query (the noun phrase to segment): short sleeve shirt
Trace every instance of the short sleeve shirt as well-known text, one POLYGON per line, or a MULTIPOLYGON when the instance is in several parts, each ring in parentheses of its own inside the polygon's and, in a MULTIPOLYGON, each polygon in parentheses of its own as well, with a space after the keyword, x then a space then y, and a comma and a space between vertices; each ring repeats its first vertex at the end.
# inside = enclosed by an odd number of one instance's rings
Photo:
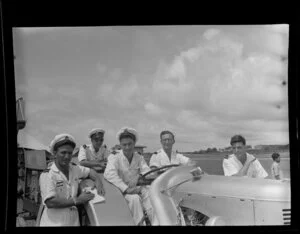
POLYGON ((89 160, 87 161, 94 160, 102 160, 107 159, 110 153, 110 152, 107 148, 102 145, 98 151, 96 152, 92 144, 87 144, 85 149, 82 145, 80 148, 78 155, 78 160, 79 162, 83 160, 89 160))
POLYGON ((282 179, 283 178, 282 173, 280 169, 280 164, 276 162, 273 162, 272 167, 271 165, 271 170, 272 178, 275 179, 276 179, 275 176, 279 176, 279 179, 282 179))
MULTIPOLYGON (((227 176, 231 176, 239 172, 243 166, 243 165, 234 154, 230 155, 229 155, 227 159, 225 157, 223 160, 223 165, 224 175, 227 176)), ((268 174, 257 159, 249 166, 246 176, 248 177, 255 178, 264 178, 268 176, 268 174)), ((255 157, 252 155, 247 153, 247 158, 245 163, 252 160, 255 157)))
MULTIPOLYGON (((42 173, 40 177, 40 184, 42 200, 44 205, 46 200, 54 197, 70 199, 72 197, 76 197, 78 190, 78 186, 80 179, 86 178, 89 175, 90 169, 86 167, 75 165, 70 164, 69 173, 69 181, 66 177, 57 167, 54 162, 50 167, 49 173, 42 173)), ((40 221, 40 226, 73 226, 77 222, 78 216, 76 207, 60 208, 49 208, 48 209, 46 205, 40 221)))
POLYGON ((188 165, 188 164, 190 161, 191 160, 187 157, 181 154, 172 151, 171 156, 171 161, 168 156, 162 148, 155 153, 152 155, 149 163, 150 167, 153 166, 160 167, 172 164, 188 165))

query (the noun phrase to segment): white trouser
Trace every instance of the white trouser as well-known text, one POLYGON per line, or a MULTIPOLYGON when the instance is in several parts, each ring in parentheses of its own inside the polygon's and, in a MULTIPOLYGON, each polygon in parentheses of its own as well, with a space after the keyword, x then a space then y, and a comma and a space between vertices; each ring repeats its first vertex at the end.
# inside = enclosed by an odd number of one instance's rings
POLYGON ((40 226, 80 226, 78 212, 77 208, 73 206, 74 207, 64 208, 49 208, 49 210, 46 206, 41 217, 40 224, 40 226))
POLYGON ((126 193, 125 198, 127 201, 133 217, 135 224, 139 224, 139 223, 142 219, 144 217, 143 208, 144 208, 149 218, 152 225, 157 225, 157 221, 150 201, 149 192, 149 186, 143 186, 141 190, 141 194, 140 195, 136 194, 127 194, 126 193))

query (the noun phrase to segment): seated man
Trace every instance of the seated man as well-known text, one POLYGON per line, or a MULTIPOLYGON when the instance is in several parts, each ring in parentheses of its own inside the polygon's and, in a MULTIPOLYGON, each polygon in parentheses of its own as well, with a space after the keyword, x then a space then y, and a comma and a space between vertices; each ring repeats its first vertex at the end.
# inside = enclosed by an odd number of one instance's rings
POLYGON ((160 134, 160 139, 162 147, 163 148, 159 150, 152 155, 149 164, 151 169, 157 168, 168 165, 172 164, 187 165, 195 165, 196 163, 194 162, 189 158, 183 155, 173 151, 172 152, 172 148, 175 142, 175 138, 173 133, 169 131, 162 131, 160 134))
POLYGON ((247 153, 246 150, 246 141, 244 137, 240 135, 236 135, 231 138, 230 144, 232 145, 233 154, 224 157, 222 166, 223 164, 224 175, 227 176, 245 176, 255 178, 265 178, 269 175, 267 173, 258 160, 252 155, 247 153))
POLYGON ((40 226, 79 226, 79 219, 77 205, 83 204, 94 198, 94 194, 84 192, 77 196, 78 190, 79 180, 85 178, 91 178, 95 183, 97 190, 100 195, 104 195, 104 188, 100 176, 92 169, 76 165, 71 163, 72 154, 76 144, 74 138, 68 134, 61 134, 54 137, 50 145, 50 152, 55 156, 55 160, 51 165, 40 177, 40 183, 42 202, 45 206, 45 207, 40 220, 40 226))
POLYGON ((150 198, 148 192, 149 186, 137 186, 139 176, 144 174, 150 170, 142 155, 141 155, 134 151, 135 145, 138 139, 138 134, 134 129, 125 127, 118 132, 117 136, 117 140, 120 142, 121 150, 112 154, 108 158, 108 163, 104 173, 104 178, 106 179, 120 189, 128 203, 130 209, 135 223, 138 225, 143 224, 144 214, 144 208, 153 226, 154 222, 154 216, 152 207, 150 202, 150 198))
POLYGON ((89 136, 90 140, 91 138, 91 144, 81 146, 78 155, 78 160, 81 166, 84 166, 93 169, 99 173, 103 173, 106 166, 107 157, 108 157, 110 153, 108 149, 107 150, 106 145, 103 145, 105 131, 102 129, 97 128, 90 131, 89 136))

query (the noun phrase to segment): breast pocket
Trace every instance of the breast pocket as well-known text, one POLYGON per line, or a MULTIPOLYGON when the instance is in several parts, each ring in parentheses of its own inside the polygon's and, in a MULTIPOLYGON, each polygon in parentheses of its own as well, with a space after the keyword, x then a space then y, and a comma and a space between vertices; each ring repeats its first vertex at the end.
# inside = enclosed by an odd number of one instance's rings
POLYGON ((67 191, 67 186, 65 182, 63 181, 57 181, 56 184, 56 192, 59 198, 60 197, 66 197, 67 191))

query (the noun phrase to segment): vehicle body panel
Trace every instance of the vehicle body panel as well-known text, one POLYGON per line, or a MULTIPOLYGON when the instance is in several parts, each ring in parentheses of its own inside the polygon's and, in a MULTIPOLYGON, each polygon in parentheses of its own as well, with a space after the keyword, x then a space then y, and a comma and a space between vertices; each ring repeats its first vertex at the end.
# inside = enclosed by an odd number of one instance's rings
POLYGON ((108 180, 103 179, 103 174, 99 174, 102 178, 103 183, 105 191, 105 201, 103 202, 94 204, 88 203, 85 206, 85 208, 92 226, 130 226, 135 225, 129 208, 127 202, 124 197, 120 190, 115 186, 107 181, 108 180))
POLYGON ((150 191, 150 198, 160 224, 165 225, 174 225, 178 224, 176 217, 177 210, 176 206, 180 203, 180 206, 187 207, 198 211, 210 217, 215 217, 220 216, 226 223, 226 225, 281 225, 289 223, 290 216, 289 211, 291 204, 290 181, 281 181, 266 179, 239 177, 232 177, 211 175, 203 174, 199 180, 193 180, 190 170, 194 167, 186 167, 182 166, 177 168, 171 169, 158 177, 152 184, 150 191), (183 181, 187 181, 177 186, 173 186, 183 181), (166 205, 164 207, 160 206, 162 202, 166 205), (283 217, 283 211, 285 211, 285 220, 283 217), (166 188, 170 188, 175 187, 167 191, 166 188))

